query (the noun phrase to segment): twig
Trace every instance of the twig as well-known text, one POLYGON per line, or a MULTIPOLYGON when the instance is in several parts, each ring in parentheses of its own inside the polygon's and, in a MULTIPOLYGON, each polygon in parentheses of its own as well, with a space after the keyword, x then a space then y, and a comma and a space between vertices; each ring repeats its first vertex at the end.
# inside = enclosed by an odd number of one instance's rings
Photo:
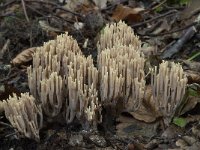
POLYGON ((173 33, 182 31, 189 28, 190 27, 191 27, 197 24, 197 22, 194 22, 190 24, 185 26, 186 27, 184 27, 170 31, 170 32, 161 33, 157 34, 143 34, 145 35, 141 34, 139 35, 143 36, 153 36, 153 37, 166 35, 171 34, 173 33))
POLYGON ((1 17, 4 18, 2 17, 14 16, 14 13, 12 12, 8 12, 4 14, 2 14, 0 15, 0 19, 1 17))
POLYGON ((12 4, 16 2, 16 0, 11 0, 13 1, 8 2, 1 6, 0 5, 0 10, 1 10, 12 4))
POLYGON ((178 53, 186 42, 192 38, 197 31, 195 27, 196 26, 193 26, 189 28, 182 36, 177 42, 168 49, 167 48, 161 56, 162 59, 171 58, 174 54, 178 53))
POLYGON ((63 20, 68 23, 70 24, 74 24, 75 22, 76 21, 65 19, 67 18, 63 18, 59 16, 57 16, 53 14, 52 13, 52 17, 56 18, 57 19, 63 20))
POLYGON ((0 83, 4 82, 10 79, 11 78, 12 78, 18 75, 18 73, 14 73, 9 76, 8 74, 5 78, 1 79, 0 78, 0 83))
POLYGON ((200 12, 200 8, 199 8, 195 10, 187 17, 183 19, 186 19, 184 20, 189 19, 194 16, 199 14, 200 12))
POLYGON ((171 15, 178 12, 176 11, 178 10, 173 10, 171 11, 170 11, 166 13, 160 15, 148 20, 144 21, 143 22, 132 25, 130 26, 133 27, 138 27, 146 24, 150 22, 154 21, 158 19, 160 19, 169 15, 171 15))
POLYGON ((58 5, 55 9, 55 10, 58 9, 59 9, 72 14, 79 17, 83 18, 83 16, 77 13, 71 11, 63 7, 59 6, 58 5))
POLYGON ((6 126, 10 128, 13 128, 13 126, 11 126, 11 125, 0 121, 0 125, 6 126))
POLYGON ((26 8, 24 0, 21 0, 22 5, 25 17, 28 23, 29 22, 30 22, 29 18, 27 14, 26 8))
POLYGON ((107 146, 108 145, 103 146, 92 140, 87 136, 85 135, 83 135, 83 138, 96 146, 102 148, 106 148, 107 146))
MULTIPOLYGON (((69 20, 65 18, 59 17, 61 16, 57 16, 53 14, 51 15, 53 16, 47 16, 39 11, 28 5, 26 5, 27 7, 28 8, 33 11, 42 16, 44 17, 42 18, 50 18, 55 17, 53 18, 59 19, 71 24, 74 24, 74 21, 73 20, 69 20)), ((51 13, 53 12, 47 11, 50 13, 51 13)), ((48 10, 48 9, 47 8, 47 10, 48 10)))
POLYGON ((154 10, 161 6, 165 3, 167 2, 167 0, 163 0, 163 1, 158 3, 157 5, 150 9, 153 10, 154 10))
POLYGON ((58 5, 58 4, 52 2, 46 1, 31 0, 30 0, 26 1, 28 3, 39 3, 49 5, 51 5, 55 7, 54 9, 57 10, 55 9, 60 9, 67 12, 72 14, 76 16, 83 17, 82 15, 71 11, 63 7, 58 5))
POLYGON ((27 5, 26 6, 27 8, 31 10, 44 17, 46 17, 46 15, 35 9, 31 6, 27 5))
POLYGON ((9 134, 5 136, 6 138, 17 134, 18 133, 20 132, 16 131, 14 132, 9 134))
POLYGON ((10 44, 10 40, 8 39, 2 48, 0 52, 0 60, 3 59, 3 56, 6 51, 7 51, 10 44))
POLYGON ((200 52, 197 52, 196 54, 186 60, 190 61, 194 59, 199 56, 200 56, 200 52))
POLYGON ((127 2, 129 0, 122 0, 119 2, 114 2, 110 5, 105 8, 104 8, 100 10, 105 11, 114 7, 118 5, 119 4, 127 2))

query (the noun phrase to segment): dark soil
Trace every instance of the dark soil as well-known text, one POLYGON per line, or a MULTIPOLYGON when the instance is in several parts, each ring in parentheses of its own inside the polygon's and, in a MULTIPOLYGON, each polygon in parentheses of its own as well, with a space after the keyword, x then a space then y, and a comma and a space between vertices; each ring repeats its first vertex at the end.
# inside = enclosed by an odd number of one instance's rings
MULTIPOLYGON (((25 13, 21 1, 4 0, 0 0, 0 50, 6 47, 5 51, 0 51, 0 100, 6 100, 13 92, 18 94, 29 91, 28 86, 26 68, 33 62, 26 62, 19 65, 13 65, 11 62, 19 53, 31 47, 41 46, 45 42, 55 38, 58 35, 67 31, 75 38, 86 56, 91 55, 96 61, 97 53, 96 45, 99 34, 106 23, 114 22, 112 15, 118 4, 132 8, 139 7, 143 7, 145 11, 141 14, 126 16, 123 20, 133 27, 135 32, 139 35, 141 40, 149 45, 156 47, 157 52, 150 56, 148 60, 151 64, 158 64, 161 60, 163 56, 163 52, 168 50, 170 43, 176 42, 191 25, 199 14, 188 11, 190 18, 181 18, 185 13, 186 5, 182 5, 180 1, 173 1, 169 0, 162 3, 162 1, 143 1, 131 0, 108 2, 106 8, 102 9, 96 9, 95 3, 87 4, 83 4, 79 7, 75 8, 76 14, 59 9, 55 9, 66 5, 66 2, 60 3, 56 0, 48 0, 43 3, 38 1, 32 2, 28 0, 24 0, 26 10, 29 20, 25 17, 25 13), (82 22, 85 26, 79 30, 74 28, 74 22, 82 22), (45 28, 41 26, 40 21, 47 23, 49 27, 45 28), (178 12, 170 15, 162 15, 172 10, 178 12), (87 39, 87 47, 83 47, 87 39), (161 15, 160 19, 155 19, 161 15), (149 19, 154 19, 148 22, 149 19), (47 4, 51 2, 54 4, 47 4)), ((130 114, 123 114, 123 117, 128 117, 131 123, 124 122, 114 115, 106 109, 103 110, 106 118, 103 123, 98 125, 98 131, 85 131, 79 123, 73 123, 69 125, 58 123, 47 124, 40 132, 41 141, 39 143, 33 140, 25 138, 18 138, 17 133, 10 125, 4 114, 0 114, 0 150, 16 149, 17 150, 40 150, 88 149, 126 149, 130 150, 141 149, 157 149, 157 150, 182 147, 176 144, 179 139, 183 139, 187 142, 189 149, 198 149, 200 134, 199 124, 200 106, 198 103, 194 108, 184 114, 183 117, 191 117, 190 121, 184 128, 171 124, 168 128, 163 126, 161 118, 152 123, 147 123, 134 119, 130 114), (193 138, 195 144, 185 140, 185 136, 193 138), (118 128, 118 124, 123 126, 118 128)), ((199 52, 200 45, 199 38, 200 40, 199 25, 195 24, 197 31, 188 41, 184 43, 179 51, 167 59, 182 63, 184 65, 183 61, 190 58, 199 52)), ((195 77, 191 79, 190 83, 200 83, 198 65, 192 69, 190 65, 185 65, 183 69, 193 71, 195 77)), ((200 57, 195 57, 194 61, 199 63, 200 57)))

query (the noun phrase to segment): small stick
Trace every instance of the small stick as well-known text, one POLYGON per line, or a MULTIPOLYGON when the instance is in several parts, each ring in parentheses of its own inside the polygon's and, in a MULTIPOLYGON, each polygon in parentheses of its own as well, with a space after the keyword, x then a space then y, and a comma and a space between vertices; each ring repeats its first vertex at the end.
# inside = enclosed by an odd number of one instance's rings
POLYGON ((8 39, 2 48, 0 52, 0 59, 4 59, 3 58, 4 53, 8 50, 10 44, 10 40, 8 39))
POLYGON ((151 10, 154 10, 161 6, 168 1, 166 0, 164 0, 162 1, 152 8, 151 10))
POLYGON ((4 9, 8 6, 16 2, 16 0, 11 0, 13 1, 10 1, 1 6, 0 5, 0 10, 4 9))
POLYGON ((168 49, 167 48, 161 56, 162 59, 171 58, 174 54, 178 53, 186 42, 192 38, 197 31, 195 27, 196 26, 193 26, 189 28, 182 36, 177 42, 168 49))
POLYGON ((13 126, 11 126, 11 125, 0 121, 0 125, 6 126, 10 128, 13 128, 13 126))
POLYGON ((20 132, 16 131, 14 132, 9 134, 5 136, 7 138, 11 136, 15 135, 20 132))
POLYGON ((166 13, 160 15, 148 20, 144 21, 143 22, 132 25, 131 27, 138 27, 148 23, 154 21, 158 19, 160 19, 169 15, 171 15, 178 12, 176 11, 178 10, 173 10, 171 11, 170 11, 166 13))
POLYGON ((76 16, 83 17, 82 15, 71 11, 63 7, 58 5, 58 4, 48 1, 43 1, 33 0, 29 0, 25 2, 30 3, 39 3, 48 5, 55 6, 55 10, 58 9, 60 9, 67 12, 72 14, 76 16))
POLYGON ((77 13, 71 11, 63 7, 59 6, 58 5, 55 9, 55 10, 58 9, 59 9, 72 14, 79 17, 83 17, 83 16, 77 13))
POLYGON ((29 18, 27 14, 26 8, 24 0, 21 0, 21 1, 23 8, 24 14, 27 21, 28 22, 30 22, 29 18))
POLYGON ((188 28, 193 26, 197 24, 197 22, 194 22, 190 24, 178 29, 173 30, 168 32, 156 34, 143 34, 145 35, 140 34, 140 35, 145 36, 153 36, 153 37, 166 35, 171 34, 173 33, 182 31, 188 29, 188 28))

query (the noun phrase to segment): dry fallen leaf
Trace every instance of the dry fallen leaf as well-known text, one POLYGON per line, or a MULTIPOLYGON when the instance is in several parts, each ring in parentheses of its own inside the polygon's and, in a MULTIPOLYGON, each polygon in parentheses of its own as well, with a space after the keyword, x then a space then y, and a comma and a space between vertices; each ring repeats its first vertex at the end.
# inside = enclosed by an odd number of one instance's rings
POLYGON ((186 60, 182 60, 183 63, 186 68, 187 66, 187 70, 192 70, 193 71, 200 72, 200 63, 198 62, 186 60))
POLYGON ((19 12, 21 6, 19 5, 21 4, 12 4, 14 5, 10 5, 9 8, 8 6, 5 12, 8 14, 16 12, 19 12))
POLYGON ((183 135, 184 133, 184 131, 180 128, 173 124, 169 126, 163 131, 163 133, 161 135, 162 138, 167 139, 173 139, 177 137, 177 135, 183 135))
MULTIPOLYGON (((197 126, 192 127, 192 131, 193 135, 194 135, 199 138, 200 138, 200 130, 198 126, 198 123, 197 126)), ((198 119, 198 121, 199 121, 199 120, 198 119)))
POLYGON ((141 21, 141 17, 142 19, 140 12, 145 10, 143 9, 145 8, 132 8, 119 4, 114 11, 112 17, 115 21, 125 20, 129 22, 130 23, 137 22, 141 21))
POLYGON ((156 130, 158 126, 158 123, 147 124, 143 122, 137 120, 132 117, 123 115, 120 115, 118 119, 116 120, 119 122, 116 127, 117 131, 117 135, 120 137, 125 137, 138 136, 138 135, 142 136, 151 137, 155 135, 156 134, 156 130))
POLYGON ((154 122, 158 116, 155 114, 151 112, 144 107, 143 107, 138 110, 134 112, 129 112, 129 114, 131 114, 135 119, 149 123, 154 122))
POLYGON ((64 5, 64 9, 65 8, 73 12, 75 12, 76 9, 81 5, 88 5, 90 3, 89 0, 68 0, 66 4, 64 5))
POLYGON ((188 146, 187 142, 186 141, 182 139, 178 139, 176 142, 176 146, 182 148, 183 149, 187 146, 188 146))
POLYGON ((48 31, 58 32, 62 32, 60 29, 56 28, 50 26, 47 21, 41 20, 40 19, 39 24, 43 30, 48 31))
POLYGON ((188 82, 189 84, 196 83, 200 84, 200 73, 195 71, 189 70, 187 70, 185 71, 188 79, 188 82))
POLYGON ((192 16, 192 14, 198 11, 200 7, 200 1, 198 0, 191 0, 187 1, 189 2, 188 8, 187 6, 186 9, 180 12, 182 13, 180 15, 182 20, 184 20, 191 16, 192 16))
POLYGON ((33 48, 29 48, 23 51, 16 56, 11 62, 13 65, 19 65, 27 62, 31 60, 32 60, 32 56, 36 49, 36 47, 31 47, 33 48))
MULTIPOLYGON (((133 111, 129 108, 127 108, 126 112, 128 113, 136 119, 148 123, 154 122, 157 118, 161 116, 160 111, 159 113, 158 108, 154 107, 157 105, 155 105, 155 101, 152 96, 152 93, 151 86, 147 86, 146 89, 145 95, 142 105, 135 111, 133 111)), ((133 104, 129 104, 130 107, 133 104)))
MULTIPOLYGON (((77 12, 82 15, 84 15, 88 12, 93 10, 95 6, 94 5, 90 0, 68 0, 66 4, 63 7, 66 9, 70 10, 72 12, 77 12)), ((64 17, 69 18, 74 18, 74 15, 70 13, 66 13, 65 11, 59 11, 57 12, 63 16, 60 17, 66 18, 64 17)))
POLYGON ((182 115, 189 111, 193 109, 197 104, 198 103, 200 102, 200 98, 199 97, 189 96, 187 101, 182 109, 180 113, 180 115, 182 115))
MULTIPOLYGON (((194 122, 199 122, 200 118, 200 115, 188 115, 185 119, 187 122, 187 124, 194 122)), ((194 125, 194 127, 195 127, 195 126, 194 125)), ((200 135, 200 134, 199 133, 199 135, 200 135)))
POLYGON ((179 146, 181 150, 199 150, 200 142, 195 137, 189 136, 183 136, 182 138, 177 140, 176 143, 176 145, 178 148, 179 146))
POLYGON ((106 8, 107 4, 107 0, 93 0, 93 1, 97 7, 101 9, 106 8))
POLYGON ((169 22, 165 19, 164 18, 161 22, 161 23, 158 28, 157 26, 154 31, 153 30, 152 34, 156 34, 155 35, 160 33, 164 31, 169 31, 171 28, 171 26, 169 22))
POLYGON ((157 46, 156 45, 154 46, 149 45, 148 43, 144 43, 140 50, 142 51, 145 56, 150 56, 158 54, 157 53, 157 46))

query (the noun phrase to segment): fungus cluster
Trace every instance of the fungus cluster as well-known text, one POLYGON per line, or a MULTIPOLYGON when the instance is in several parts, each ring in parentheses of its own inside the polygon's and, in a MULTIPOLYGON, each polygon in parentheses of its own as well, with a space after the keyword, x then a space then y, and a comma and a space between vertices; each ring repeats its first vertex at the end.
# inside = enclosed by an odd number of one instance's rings
POLYGON ((151 73, 151 79, 152 93, 152 97, 155 103, 155 105, 158 111, 166 118, 171 117, 175 111, 176 109, 180 104, 185 94, 186 84, 187 86, 187 80, 186 76, 183 71, 182 66, 173 62, 163 61, 159 66, 159 70, 156 66, 154 69, 151 73))
POLYGON ((97 87, 98 79, 98 71, 96 67, 94 67, 93 60, 91 56, 85 57, 82 53, 76 41, 70 36, 66 33, 57 37, 57 39, 45 43, 43 47, 38 48, 33 56, 33 66, 28 67, 28 81, 30 89, 31 94, 37 99, 38 103, 42 105, 43 111, 45 115, 52 118, 58 115, 63 111, 65 115, 66 123, 71 123, 75 117, 88 119, 89 117, 88 121, 95 120, 95 112, 98 107, 97 87))
POLYGON ((17 129, 19 133, 29 138, 32 138, 38 141, 39 139, 39 130, 42 126, 43 120, 42 110, 40 106, 35 104, 35 100, 33 96, 29 95, 29 93, 22 93, 20 97, 17 97, 14 93, 13 97, 9 97, 9 100, 3 101, 4 108, 5 112, 5 115, 10 122, 13 127, 17 129))
MULTIPOLYGON (((23 135, 30 138, 39 139, 39 131, 42 121, 42 115, 52 119, 60 115, 64 114, 65 122, 70 124, 76 118, 88 128, 90 126, 96 126, 98 122, 101 122, 101 106, 105 104, 116 104, 118 99, 124 99, 125 109, 134 111, 140 108, 144 99, 146 83, 144 70, 145 62, 145 57, 141 50, 141 42, 129 26, 122 22, 114 24, 107 25, 104 29, 97 44, 98 54, 97 63, 97 67, 95 67, 91 56, 85 57, 82 53, 76 41, 67 33, 60 35, 54 40, 44 43, 43 47, 38 47, 33 56, 33 65, 27 69, 28 75, 28 82, 31 95, 27 94, 23 94, 18 99, 15 95, 2 103, 5 111, 6 116, 13 126, 23 135), (39 113, 40 123, 36 121, 39 113)), ((156 66, 152 71, 151 78, 152 98, 155 103, 155 107, 165 115, 173 113, 182 100, 187 82, 187 80, 180 65, 175 63, 163 62, 157 70, 156 66)))

